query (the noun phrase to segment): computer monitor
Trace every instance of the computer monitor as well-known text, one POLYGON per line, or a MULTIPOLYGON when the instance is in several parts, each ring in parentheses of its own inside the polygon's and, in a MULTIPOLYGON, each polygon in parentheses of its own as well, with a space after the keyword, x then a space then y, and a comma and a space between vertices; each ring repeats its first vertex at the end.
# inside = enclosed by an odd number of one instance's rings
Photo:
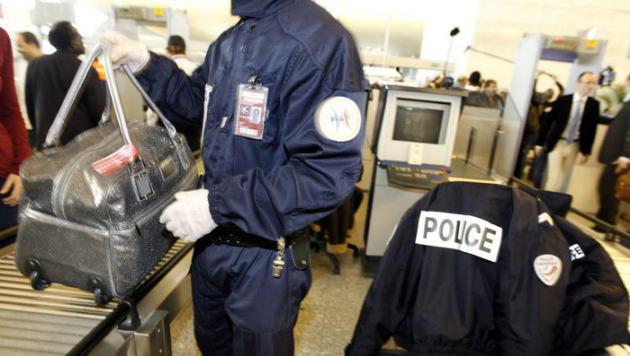
POLYGON ((448 113, 450 106, 411 100, 401 100, 397 101, 394 129, 392 140, 428 144, 443 144, 446 131, 444 121, 449 119, 444 115, 448 113))
POLYGON ((380 161, 409 162, 412 149, 414 153, 414 162, 416 165, 419 153, 421 157, 421 164, 433 165, 450 166, 451 158, 461 103, 461 95, 449 95, 448 91, 416 88, 409 88, 401 86, 385 87, 386 93, 379 123, 380 129, 378 135, 377 156, 380 161))

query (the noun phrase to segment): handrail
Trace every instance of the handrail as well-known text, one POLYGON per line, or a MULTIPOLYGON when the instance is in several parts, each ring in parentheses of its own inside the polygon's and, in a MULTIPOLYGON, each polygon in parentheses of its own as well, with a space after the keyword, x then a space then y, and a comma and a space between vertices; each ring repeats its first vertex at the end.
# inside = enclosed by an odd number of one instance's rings
MULTIPOLYGON (((630 241, 630 234, 618 229, 617 227, 584 212, 570 206, 569 211, 593 223, 598 227, 602 228, 608 234, 612 234, 628 240, 630 241)), ((509 181, 515 183, 518 185, 527 187, 531 189, 538 189, 533 186, 527 182, 522 180, 518 178, 512 177, 509 181)))
POLYGON ((16 225, 3 230, 0 230, 0 240, 4 240, 6 238, 11 237, 17 234, 17 225, 16 225))
POLYGON ((16 238, 17 232, 17 225, 16 225, 3 230, 0 230, 0 249, 1 249, 14 243, 16 238))

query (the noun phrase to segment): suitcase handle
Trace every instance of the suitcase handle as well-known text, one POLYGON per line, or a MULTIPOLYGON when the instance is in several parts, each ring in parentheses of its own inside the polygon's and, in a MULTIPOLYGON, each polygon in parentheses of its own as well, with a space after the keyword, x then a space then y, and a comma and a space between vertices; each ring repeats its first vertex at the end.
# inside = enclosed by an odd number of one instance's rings
MULTIPOLYGON (((57 147, 60 143, 60 139, 61 135, 65 129, 70 114, 74 109, 85 87, 87 77, 92 64, 103 51, 100 43, 93 47, 82 62, 75 76, 60 108, 47 134, 46 139, 44 144, 44 148, 57 147)), ((114 74, 113 66, 108 54, 104 53, 104 65, 106 73, 106 81, 110 98, 118 119, 118 124, 125 144, 131 144, 131 140, 129 134, 114 74)), ((123 65, 122 69, 134 86, 140 93, 151 109, 158 115, 174 144, 178 145, 177 132, 175 128, 172 124, 163 114, 143 89, 127 65, 123 65)))

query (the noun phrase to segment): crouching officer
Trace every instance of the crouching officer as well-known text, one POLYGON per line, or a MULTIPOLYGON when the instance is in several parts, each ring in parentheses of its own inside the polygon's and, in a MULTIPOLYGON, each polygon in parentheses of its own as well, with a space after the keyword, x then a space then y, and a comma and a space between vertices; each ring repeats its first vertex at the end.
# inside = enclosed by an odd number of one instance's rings
POLYGON ((309 0, 232 0, 232 14, 240 16, 240 21, 221 35, 209 48, 203 66, 190 79, 171 60, 147 51, 145 46, 115 33, 106 34, 101 41, 114 62, 129 65, 152 98, 170 119, 186 121, 204 120, 202 155, 205 168, 204 188, 177 193, 175 202, 164 210, 161 220, 174 235, 187 241, 196 241, 194 262, 191 267, 196 339, 205 355, 293 355, 293 331, 299 307, 311 284, 307 240, 302 232, 309 224, 330 214, 353 190, 361 170, 360 152, 363 140, 362 115, 366 98, 366 83, 355 44, 350 34, 323 9, 309 0))

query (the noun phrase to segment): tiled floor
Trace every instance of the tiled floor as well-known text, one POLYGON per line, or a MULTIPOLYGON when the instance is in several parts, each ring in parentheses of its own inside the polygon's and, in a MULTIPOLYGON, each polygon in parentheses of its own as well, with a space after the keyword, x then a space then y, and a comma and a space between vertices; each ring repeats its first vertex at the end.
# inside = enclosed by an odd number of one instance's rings
MULTIPOLYGON (((342 355, 345 346, 351 338, 355 323, 364 297, 370 284, 371 280, 361 276, 360 260, 355 260, 349 252, 341 257, 342 275, 332 275, 330 263, 324 253, 314 254, 312 259, 313 283, 310 291, 303 303, 296 329, 296 355, 300 356, 325 355, 342 355)), ((189 306, 172 325, 173 354, 177 356, 199 354, 196 348, 192 328, 192 311, 189 306)), ((630 251, 614 243, 605 242, 602 237, 601 242, 614 260, 627 288, 630 288, 630 251)), ((358 245, 362 246, 362 231, 351 231, 352 237, 351 242, 358 245)), ((619 347, 609 350, 612 355, 630 355, 629 348, 625 350, 619 347)), ((358 219, 356 226, 364 226, 365 209, 363 205, 357 215, 358 219)), ((578 218, 570 217, 575 223, 586 229, 587 224, 578 218)))

